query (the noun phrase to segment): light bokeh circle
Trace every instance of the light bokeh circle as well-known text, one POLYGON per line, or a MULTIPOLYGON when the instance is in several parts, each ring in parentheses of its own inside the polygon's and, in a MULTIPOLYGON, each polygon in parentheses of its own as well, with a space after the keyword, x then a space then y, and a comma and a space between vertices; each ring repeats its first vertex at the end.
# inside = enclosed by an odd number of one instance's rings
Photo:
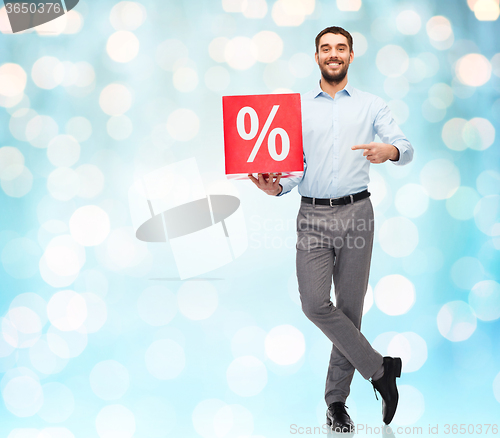
POLYGON ((89 199, 93 198, 97 196, 103 191, 104 185, 105 180, 103 172, 95 165, 91 164, 83 164, 75 169, 78 178, 79 184, 79 188, 77 195, 82 198, 89 199))
POLYGON ((201 436, 205 438, 219 438, 219 434, 216 433, 214 421, 218 411, 226 406, 226 403, 218 399, 206 399, 199 402, 195 407, 192 413, 192 421, 195 431, 201 436))
POLYGON ((47 156, 49 160, 54 166, 69 167, 76 163, 80 157, 80 146, 77 140, 73 137, 69 135, 58 135, 49 142, 47 149, 47 156))
POLYGON ((0 180, 11 180, 19 176, 22 172, 24 168, 25 160, 24 156, 18 148, 9 146, 5 146, 0 148, 0 180))
POLYGON ((474 217, 474 210, 480 198, 479 194, 471 187, 464 186, 460 186, 452 196, 446 200, 446 208, 449 214, 454 218, 458 220, 468 220, 474 217))
POLYGON ((456 286, 462 289, 468 290, 472 289, 475 284, 480 282, 485 277, 485 270, 481 262, 476 258, 468 256, 464 256, 454 262, 450 271, 451 277, 456 286))
POLYGON ((80 182, 77 174, 74 169, 67 167, 59 167, 50 173, 47 179, 47 189, 52 197, 60 201, 69 201, 77 195, 80 189, 80 182))
POLYGON ((121 84, 109 84, 101 91, 99 99, 99 104, 102 110, 107 114, 113 116, 117 116, 123 114, 129 110, 132 104, 132 94, 126 86, 121 84))
POLYGON ((248 409, 241 405, 237 404, 232 404, 230 405, 226 405, 218 409, 214 416, 213 422, 214 426, 214 430, 217 437, 248 437, 263 438, 252 434, 254 427, 254 422, 252 413, 248 409))
POLYGON ((135 416, 128 408, 120 404, 115 404, 113 405, 108 405, 102 408, 97 415, 95 422, 97 432, 100 438, 131 438, 134 436, 136 428, 135 416))
POLYGON ((85 321, 87 317, 87 308, 85 299, 79 294, 71 290, 63 290, 53 294, 47 305, 47 314, 50 321, 53 326, 62 331, 68 331, 77 330, 85 321))
POLYGON ((140 46, 138 38, 130 31, 121 30, 112 34, 108 39, 106 47, 106 50, 110 58, 114 61, 121 63, 127 63, 135 59, 139 52, 140 46))
POLYGON ((112 116, 108 121, 106 126, 109 136, 114 139, 120 141, 124 140, 130 137, 133 131, 133 125, 131 120, 125 115, 119 115, 117 116, 112 116))
POLYGON ((170 339, 161 339, 153 342, 148 348, 145 355, 146 366, 150 374, 160 380, 170 380, 176 378, 184 369, 186 360, 184 350, 178 343, 170 339))
POLYGON ((95 364, 89 375, 90 385, 95 395, 103 400, 116 400, 120 398, 125 394, 129 387, 130 381, 129 373, 126 367, 117 361, 115 360, 105 360, 95 364))
POLYGON ((208 281, 189 281, 182 284, 177 293, 177 298, 179 311, 187 318, 193 320, 203 320, 209 318, 216 310, 218 306, 218 296, 217 291, 214 285, 208 281))
POLYGON ((25 306, 19 306, 17 307, 11 307, 4 318, 2 318, 1 330, 5 341, 12 346, 20 349, 23 348, 28 348, 34 345, 40 339, 42 331, 42 323, 41 319, 35 311, 25 306))
POLYGON ((464 56, 457 61, 455 68, 455 72, 459 81, 465 85, 476 87, 481 86, 488 82, 491 77, 492 68, 490 63, 484 55, 477 53, 472 53, 464 56))
POLYGON ((253 66, 257 60, 259 55, 259 50, 257 44, 250 38, 241 36, 237 36, 226 43, 224 50, 224 58, 229 66, 236 70, 246 70, 253 66))
POLYGON ((182 67, 175 70, 172 78, 174 87, 178 90, 182 92, 190 92, 196 89, 199 81, 197 73, 195 69, 188 67, 182 67))
POLYGON ((384 252, 393 257, 399 258, 408 256, 414 251, 418 244, 419 238, 418 230, 415 224, 409 219, 405 217, 394 217, 383 222, 380 228, 378 237, 380 245, 384 252))
POLYGON ((414 304, 416 299, 415 288, 412 282, 405 277, 399 274, 392 274, 384 277, 380 279, 375 287, 374 292, 375 303, 380 310, 385 313, 392 316, 405 314, 411 309, 414 304))
POLYGON ((80 294, 85 299, 87 310, 87 317, 82 325, 76 330, 82 333, 95 333, 101 329, 107 320, 108 313, 105 301, 97 294, 90 292, 84 292, 80 294))
POLYGON ((267 357, 265 353, 265 338, 267 334, 263 329, 257 326, 248 326, 240 329, 235 333, 231 340, 231 349, 232 353, 235 358, 242 356, 253 356, 262 361, 266 361, 267 357))
POLYGON ((252 38, 253 43, 257 46, 257 61, 265 63, 270 63, 276 61, 282 54, 284 45, 282 40, 280 36, 276 33, 272 31, 265 30, 258 33, 252 38))
POLYGON ((180 141, 188 141, 194 138, 198 133, 200 126, 200 121, 196 113, 189 109, 181 108, 175 110, 168 116, 167 123, 167 131, 173 139, 180 141))
POLYGON ((476 316, 472 308, 468 304, 463 301, 452 301, 442 306, 437 316, 437 321, 438 329, 442 336, 453 342, 459 342, 468 339, 476 329, 477 325, 477 321, 476 316))
POLYGON ((422 25, 420 15, 416 11, 409 9, 411 10, 405 10, 400 12, 396 18, 396 22, 398 31, 405 35, 416 35, 420 30, 422 25))
POLYGON ((452 118, 446 122, 443 126, 442 131, 442 138, 447 147, 452 150, 459 151, 465 150, 467 147, 463 137, 463 131, 467 123, 467 120, 460 118, 452 118))
POLYGON ((70 119, 66 124, 66 133, 71 136, 75 138, 78 142, 82 142, 88 140, 92 134, 92 125, 90 121, 84 117, 78 116, 70 119))
POLYGON ((209 68, 206 72, 204 76, 205 84, 211 91, 215 92, 219 92, 225 90, 229 86, 231 77, 227 69, 221 66, 214 66, 209 68))
POLYGON ((440 200, 449 198, 455 193, 460 185, 460 173, 458 168, 450 161, 446 159, 434 159, 425 164, 420 173, 420 180, 428 195, 433 199, 440 200))
POLYGON ((43 404, 43 392, 42 387, 39 381, 30 375, 18 375, 8 380, 2 390, 3 399, 7 410, 16 416, 21 418, 33 416, 40 410, 43 404))
POLYGON ((396 208, 400 214, 409 218, 415 218, 420 216, 427 211, 429 203, 429 198, 427 193, 421 185, 412 183, 407 183, 396 191, 395 201, 394 201, 396 208))
POLYGON ((32 79, 38 87, 45 89, 53 89, 62 83, 64 79, 64 66, 58 58, 51 56, 43 56, 36 61, 33 65, 31 72, 32 79))
POLYGON ((480 173, 476 180, 476 186, 477 190, 482 196, 495 195, 500 194, 500 173, 492 170, 485 170, 480 173))
POLYGON ((474 218, 477 228, 483 233, 489 236, 500 236, 500 195, 488 195, 479 200, 474 210, 474 218))
POLYGON ((378 51, 376 58, 376 64, 378 69, 384 76, 393 77, 398 77, 405 73, 409 66, 409 57, 405 50, 400 46, 391 44, 384 47, 378 51))
POLYGON ((27 75, 23 68, 19 64, 11 63, 4 63, 0 68, 0 95, 7 97, 14 97, 20 95, 24 92, 26 86, 27 80, 27 75))
POLYGON ((73 393, 68 386, 60 382, 51 382, 45 383, 42 387, 43 395, 43 404, 41 408, 38 412, 39 417, 48 423, 61 423, 67 420, 71 415, 74 412, 75 402, 73 393))
POLYGON ((17 279, 30 278, 37 274, 38 270, 38 265, 41 254, 40 246, 34 241, 26 237, 20 237, 11 240, 5 243, 0 254, 0 258, 4 270, 12 277, 17 279))
POLYGON ((177 312, 177 299, 176 295, 163 285, 154 285, 143 290, 139 297, 137 304, 138 311, 140 318, 150 325, 155 327, 166 325, 173 319, 177 312))
POLYGON ((468 302, 478 318, 484 321, 493 321, 500 318, 500 284, 493 280, 483 280, 474 285, 469 295, 468 302))
POLYGON ((95 246, 101 244, 106 238, 110 231, 110 222, 108 214, 101 208, 95 205, 88 205, 79 208, 74 212, 70 219, 69 224, 70 233, 73 239, 82 246, 95 246))
POLYGON ((301 331, 291 325, 286 324, 275 327, 269 331, 265 339, 265 350, 268 357, 274 362, 279 365, 291 365, 297 363, 303 356, 305 352, 305 338, 301 331))
POLYGON ((51 325, 47 331, 47 343, 51 351, 62 359, 70 359, 79 356, 87 346, 88 340, 87 334, 75 330, 69 331, 62 331, 51 325))
POLYGON ((500 404, 500 372, 499 372, 493 381, 493 392, 496 399, 500 404))
POLYGON ((15 198, 20 198, 28 194, 31 190, 33 186, 33 175, 27 167, 23 166, 21 171, 18 175, 11 179, 1 179, 0 185, 6 195, 15 198))
POLYGON ((413 332, 403 332, 405 333, 400 333, 394 336, 389 343, 387 349, 387 354, 392 357, 401 357, 403 364, 403 372, 414 372, 420 369, 426 361, 428 356, 428 350, 426 341, 419 335, 413 332))
POLYGON ((244 397, 249 397, 257 395, 263 390, 267 383, 267 370, 262 361, 253 356, 240 356, 232 361, 228 367, 226 373, 226 377, 229 388, 238 395, 244 397))
POLYGON ((495 128, 491 122, 488 119, 476 117, 468 121, 464 126, 462 132, 463 141, 468 147, 475 150, 482 151, 492 146, 495 140, 496 132, 495 128))
POLYGON ((143 24, 147 17, 147 12, 145 7, 142 3, 130 1, 122 1, 115 4, 111 10, 109 18, 112 26, 117 30, 135 30, 143 24))

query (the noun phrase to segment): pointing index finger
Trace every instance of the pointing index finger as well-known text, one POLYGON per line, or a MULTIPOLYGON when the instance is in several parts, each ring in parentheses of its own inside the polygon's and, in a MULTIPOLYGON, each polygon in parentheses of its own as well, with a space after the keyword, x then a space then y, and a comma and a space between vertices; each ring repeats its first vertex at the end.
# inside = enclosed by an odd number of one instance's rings
POLYGON ((363 144, 361 145, 356 145, 351 147, 352 150, 366 149, 367 150, 371 149, 372 146, 368 144, 363 144))

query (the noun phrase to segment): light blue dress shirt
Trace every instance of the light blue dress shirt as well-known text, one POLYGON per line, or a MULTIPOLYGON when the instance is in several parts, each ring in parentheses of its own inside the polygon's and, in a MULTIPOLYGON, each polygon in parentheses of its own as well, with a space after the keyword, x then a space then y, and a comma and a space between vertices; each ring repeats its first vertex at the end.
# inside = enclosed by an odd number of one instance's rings
POLYGON ((302 176, 280 179, 283 190, 278 196, 288 193, 298 184, 299 195, 320 198, 336 198, 360 192, 368 188, 370 163, 363 154, 364 150, 352 150, 351 146, 371 143, 377 134, 382 142, 394 145, 399 151, 399 159, 391 162, 397 165, 405 165, 413 159, 413 147, 395 122, 386 103, 380 98, 372 94, 358 90, 347 83, 344 89, 336 93, 334 98, 321 90, 319 83, 315 89, 301 96, 304 172, 302 176))

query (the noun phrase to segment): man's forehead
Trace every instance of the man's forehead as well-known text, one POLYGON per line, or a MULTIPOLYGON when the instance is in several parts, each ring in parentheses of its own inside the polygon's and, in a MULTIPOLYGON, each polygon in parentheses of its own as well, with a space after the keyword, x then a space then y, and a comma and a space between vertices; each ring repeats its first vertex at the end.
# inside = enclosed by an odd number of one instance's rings
POLYGON ((326 33, 320 38, 319 45, 320 46, 327 44, 334 46, 338 45, 339 44, 344 44, 348 47, 348 42, 346 37, 344 35, 340 34, 326 33))

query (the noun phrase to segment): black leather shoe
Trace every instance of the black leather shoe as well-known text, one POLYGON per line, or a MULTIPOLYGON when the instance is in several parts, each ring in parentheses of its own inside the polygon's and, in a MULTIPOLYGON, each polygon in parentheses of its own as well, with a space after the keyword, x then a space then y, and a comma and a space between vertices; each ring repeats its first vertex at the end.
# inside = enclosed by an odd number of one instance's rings
POLYGON ((342 402, 334 402, 329 405, 326 413, 327 421, 327 425, 330 426, 333 431, 339 433, 349 433, 354 432, 354 424, 349 416, 346 411, 346 405, 342 402))
POLYGON ((384 372, 383 376, 379 379, 371 382, 373 386, 380 394, 382 398, 382 404, 383 422, 388 425, 392 420, 396 412, 399 397, 395 379, 401 377, 402 362, 400 358, 384 357, 383 360, 384 372))

